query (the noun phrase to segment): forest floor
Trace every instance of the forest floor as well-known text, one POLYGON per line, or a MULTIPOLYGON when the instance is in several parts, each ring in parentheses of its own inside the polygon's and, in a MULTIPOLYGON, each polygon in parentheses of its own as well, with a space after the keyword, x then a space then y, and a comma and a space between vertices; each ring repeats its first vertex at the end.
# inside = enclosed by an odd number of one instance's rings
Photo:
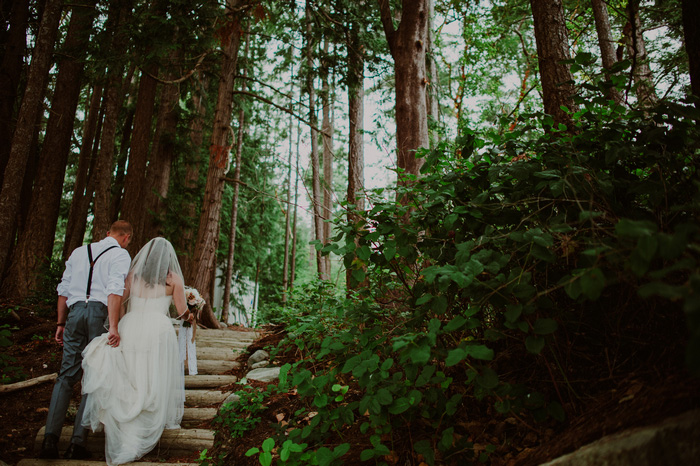
MULTIPOLYGON (((607 389, 581 394, 582 400, 574 412, 567 412, 567 420, 561 424, 543 426, 521 422, 514 418, 492 412, 472 413, 463 423, 475 445, 498 445, 489 458, 492 465, 535 465, 550 460, 606 435, 629 428, 653 424, 666 418, 700 406, 700 380, 689 376, 677 368, 641 367, 627 374, 618 374, 604 385, 607 389)), ((3 311, 0 320, 0 331, 3 325, 12 326, 11 345, 1 349, 3 353, 17 359, 9 364, 0 360, 0 375, 16 375, 19 370, 26 379, 56 372, 60 366, 61 349, 53 340, 55 325, 52 314, 35 312, 31 309, 14 307, 19 321, 3 311)), ((12 466, 22 459, 35 457, 34 444, 37 432, 45 423, 53 383, 49 382, 12 392, 0 394, 0 460, 12 466)), ((234 451, 230 451, 226 463, 240 465, 257 464, 257 457, 245 458, 245 451, 254 446, 258 446, 275 432, 274 424, 290 416, 301 405, 298 397, 282 394, 268 398, 263 421, 243 438, 236 440, 234 451)), ((263 333, 262 337, 249 348, 249 352, 268 346, 274 346, 284 337, 283 329, 275 328, 263 333)), ((357 439, 347 438, 343 440, 355 445, 363 445, 367 439, 357 431, 357 439)), ((275 363, 291 362, 292 356, 278 356, 275 363)), ((391 458, 384 458, 390 464, 398 462, 398 456, 394 462, 391 458)), ((249 354, 243 354, 240 359, 244 364, 249 354)), ((79 387, 76 387, 74 397, 79 398, 79 387)), ((362 448, 355 448, 357 456, 362 448)), ((238 376, 245 375, 242 368, 238 376)))

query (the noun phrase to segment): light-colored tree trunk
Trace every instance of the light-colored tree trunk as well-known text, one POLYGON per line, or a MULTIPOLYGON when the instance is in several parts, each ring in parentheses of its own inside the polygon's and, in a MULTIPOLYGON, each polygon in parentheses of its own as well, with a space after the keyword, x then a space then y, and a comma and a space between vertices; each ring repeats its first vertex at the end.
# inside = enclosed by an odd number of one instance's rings
MULTIPOLYGON (((428 0, 428 19, 427 34, 426 73, 428 81, 428 85, 426 90, 428 118, 436 125, 440 124, 439 103, 439 75, 435 58, 434 35, 434 0, 428 0)), ((439 131, 429 131, 431 147, 435 147, 439 141, 439 131)))
MULTIPOLYGON (((221 321, 228 324, 228 321, 234 264, 239 199, 243 141, 246 130, 245 106, 241 104, 238 117, 239 123, 236 147, 236 154, 234 174, 232 206, 230 223, 229 250, 224 288, 224 292, 221 321)), ((246 79, 250 46, 250 35, 246 32, 246 42, 244 54, 245 63, 241 71, 242 76, 241 85, 241 90, 246 93, 246 79)))
MULTIPOLYGON (((359 24, 351 24, 348 39, 347 49, 348 79, 348 109, 349 131, 347 200, 350 209, 354 207, 358 210, 365 210, 365 201, 363 193, 364 187, 364 150, 363 140, 364 98, 364 58, 358 32, 359 24)), ((357 229, 361 228, 362 217, 351 210, 348 214, 348 222, 357 229)), ((355 288, 352 276, 353 269, 346 266, 346 286, 350 289, 355 288)))
MULTIPOLYGON (((288 301, 289 288, 289 259, 291 235, 290 227, 291 223, 291 217, 292 179, 291 181, 292 171, 293 141, 293 127, 294 117, 290 112, 289 121, 289 134, 288 155, 287 166, 288 166, 286 183, 287 187, 287 194, 285 214, 285 241, 283 262, 282 285, 282 302, 285 303, 288 301)), ((293 110, 294 80, 291 80, 290 89, 290 110, 293 110)), ((294 68, 292 64, 290 71, 290 76, 294 76, 294 68)))
POLYGON ((73 128, 83 75, 84 57, 95 12, 95 0, 91 0, 73 11, 63 48, 65 55, 59 56, 58 74, 51 104, 51 109, 37 169, 36 180, 32 194, 25 225, 19 236, 7 277, 3 285, 3 293, 22 299, 26 298, 32 289, 36 288, 41 270, 50 259, 53 249, 66 168, 70 151, 73 128))
POLYGON ((43 107, 43 101, 49 70, 53 62, 53 51, 63 4, 63 0, 47 0, 36 40, 23 99, 19 112, 0 194, 0 264, 0 278, 8 266, 14 241, 14 226, 19 207, 23 181, 32 144, 43 107))
MULTIPOLYGON (((323 52, 324 54, 321 79, 322 83, 322 95, 323 117, 322 127, 323 155, 323 178, 322 182, 323 192, 323 200, 322 217, 323 221, 322 230, 323 231, 322 242, 325 245, 329 243, 331 234, 331 224, 333 205, 332 174, 333 176, 333 126, 332 109, 333 103, 332 88, 329 82, 329 67, 327 58, 329 51, 329 41, 325 39, 323 52)), ((325 279, 329 280, 331 276, 331 260, 330 253, 322 256, 324 264, 325 279)))
POLYGON ((637 97, 640 107, 646 107, 652 106, 657 103, 658 99, 653 81, 653 75, 649 65, 648 59, 642 27, 639 15, 639 0, 629 0, 627 4, 626 10, 628 22, 624 28, 624 32, 628 53, 632 62, 632 76, 637 97))
MULTIPOLYGON (((601 51, 601 55, 603 67, 606 71, 606 75, 609 81, 611 76, 610 69, 616 64, 615 42, 612 37, 607 6, 604 0, 592 0, 592 6, 598 39, 599 47, 601 51)), ((610 87, 608 94, 608 98, 618 104, 622 104, 623 100, 622 93, 615 87, 610 87)))
POLYGON ((301 132, 300 123, 297 119, 297 127, 296 156, 295 172, 294 203, 294 209, 292 225, 292 241, 291 264, 291 271, 289 283, 289 288, 290 292, 293 291, 296 271, 297 243, 297 229, 298 199, 299 177, 299 173, 300 167, 299 163, 300 157, 300 146, 301 132))
POLYGON ((234 81, 241 34, 241 17, 244 11, 241 7, 242 0, 230 0, 227 7, 234 13, 229 16, 229 23, 222 28, 223 56, 210 144, 210 157, 204 196, 192 266, 186 281, 201 292, 206 303, 201 322, 205 327, 220 328, 210 304, 213 297, 210 291, 212 284, 211 276, 216 267, 216 254, 218 243, 219 225, 224 182, 223 178, 228 168, 228 160, 230 148, 228 141, 231 119, 234 81))
MULTIPOLYGON (((399 184, 411 184, 408 177, 417 177, 424 162, 422 158, 416 158, 416 153, 419 148, 429 148, 427 97, 426 93, 428 78, 426 67, 426 45, 428 38, 429 9, 428 0, 402 0, 401 19, 399 25, 395 29, 389 0, 378 0, 383 27, 394 62, 396 98, 397 166, 403 173, 399 180, 399 184)), ((401 203, 406 203, 407 199, 401 199, 401 203)))
MULTIPOLYGON (((318 142, 317 119, 315 106, 314 69, 314 55, 315 43, 313 35, 312 7, 309 0, 307 0, 306 7, 306 42, 305 46, 307 70, 307 78, 306 89, 308 94, 309 104, 309 116, 311 144, 311 154, 310 154, 312 174, 312 230, 314 233, 314 240, 322 241, 323 235, 323 225, 321 199, 320 168, 318 149, 318 142)), ((315 261, 318 275, 322 279, 326 279, 325 265, 320 250, 314 250, 315 261)))
POLYGON ((566 27, 563 8, 561 0, 530 0, 532 11, 543 97, 544 111, 553 117, 555 128, 560 124, 566 125, 569 131, 573 131, 573 122, 570 114, 560 107, 564 107, 573 112, 576 108, 572 98, 574 93, 573 78, 568 65, 561 62, 570 59, 567 28, 566 27))

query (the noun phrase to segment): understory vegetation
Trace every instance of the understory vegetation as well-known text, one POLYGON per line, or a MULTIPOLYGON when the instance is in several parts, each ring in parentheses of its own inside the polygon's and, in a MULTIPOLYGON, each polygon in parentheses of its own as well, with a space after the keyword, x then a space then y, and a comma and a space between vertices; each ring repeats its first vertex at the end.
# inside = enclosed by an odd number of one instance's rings
MULTIPOLYGON (((297 291, 284 309, 268 309, 268 319, 285 325, 288 335, 272 356, 292 351, 297 362, 285 365, 275 393, 294 391, 301 406, 287 422, 276 424, 277 433, 247 453, 262 464, 354 464, 360 460, 378 464, 460 464, 464 461, 487 462, 499 446, 514 440, 505 434, 489 445, 471 442, 465 424, 478 414, 513 419, 517 425, 535 428, 560 425, 594 393, 607 387, 618 377, 643 367, 662 367, 669 371, 700 371, 700 257, 698 153, 700 112, 692 105, 665 103, 643 112, 616 107, 594 92, 578 99, 575 129, 553 128, 551 118, 541 114, 520 115, 511 132, 501 133, 460 128, 459 137, 425 153, 423 176, 399 188, 398 196, 410 199, 407 204, 387 200, 377 191, 358 222, 349 224, 344 217, 336 219, 337 236, 322 251, 341 255, 352 276, 353 293, 322 282, 297 291)), ((210 460, 219 464, 233 464, 223 451, 210 460)), ((241 414, 234 409, 220 428, 241 414)))

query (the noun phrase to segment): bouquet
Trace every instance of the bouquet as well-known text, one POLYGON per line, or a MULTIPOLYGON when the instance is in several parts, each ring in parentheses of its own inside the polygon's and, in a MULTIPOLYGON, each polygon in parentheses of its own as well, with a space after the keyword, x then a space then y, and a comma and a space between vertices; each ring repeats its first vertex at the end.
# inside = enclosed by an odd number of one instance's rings
MULTIPOLYGON (((205 304, 205 300, 201 296, 197 289, 190 287, 185 286, 184 290, 188 308, 194 316, 194 323, 198 319, 205 304)), ((186 321, 182 323, 184 327, 189 327, 191 322, 186 321)))
POLYGON ((188 371, 189 375, 196 375, 198 372, 197 368, 196 349, 195 336, 197 321, 205 304, 205 301, 196 289, 191 287, 185 287, 185 293, 188 309, 191 314, 191 318, 183 322, 178 337, 178 342, 181 361, 187 362, 188 371))

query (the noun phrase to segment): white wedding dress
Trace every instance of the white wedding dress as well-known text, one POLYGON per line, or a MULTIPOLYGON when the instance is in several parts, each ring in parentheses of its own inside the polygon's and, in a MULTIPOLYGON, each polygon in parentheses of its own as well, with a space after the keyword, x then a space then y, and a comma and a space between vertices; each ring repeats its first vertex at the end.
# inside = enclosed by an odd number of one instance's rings
POLYGON ((179 429, 184 410, 184 368, 179 356, 177 337, 168 313, 172 295, 146 299, 132 295, 129 300, 129 310, 120 321, 118 328, 121 340, 118 347, 111 347, 107 341, 107 333, 93 340, 83 351, 83 368, 82 393, 88 395, 82 423, 95 432, 104 429, 106 442, 105 449, 106 463, 111 466, 130 462, 142 457, 156 446, 164 429, 179 429))

